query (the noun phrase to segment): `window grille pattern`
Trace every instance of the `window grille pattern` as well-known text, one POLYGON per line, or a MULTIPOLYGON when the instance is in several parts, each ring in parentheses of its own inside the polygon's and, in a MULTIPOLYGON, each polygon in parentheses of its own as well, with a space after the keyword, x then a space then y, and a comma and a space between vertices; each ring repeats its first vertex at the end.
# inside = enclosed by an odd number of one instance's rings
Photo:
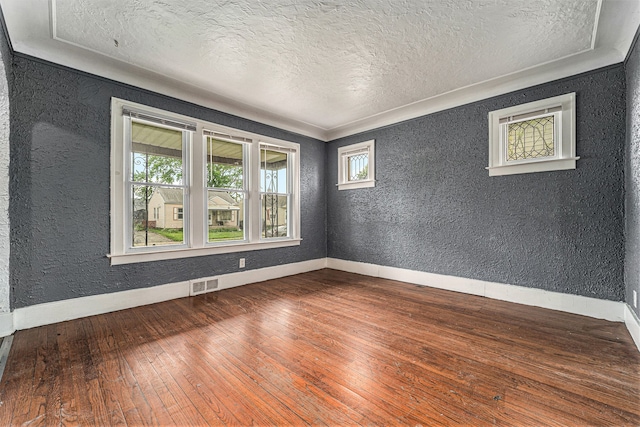
POLYGON ((554 115, 542 117, 507 124, 508 143, 507 146, 507 161, 551 157, 555 156, 554 126, 554 115))
POLYGON ((357 181, 364 180, 368 179, 368 153, 359 153, 361 154, 352 155, 348 157, 348 181, 357 181))

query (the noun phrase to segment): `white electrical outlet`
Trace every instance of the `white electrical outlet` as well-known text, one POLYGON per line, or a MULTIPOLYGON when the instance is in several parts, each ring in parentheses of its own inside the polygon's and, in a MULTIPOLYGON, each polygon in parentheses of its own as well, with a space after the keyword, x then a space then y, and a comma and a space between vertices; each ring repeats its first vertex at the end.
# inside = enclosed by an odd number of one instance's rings
POLYGON ((638 306, 638 300, 637 291, 635 290, 633 290, 633 304, 636 309, 638 306))
POLYGON ((245 258, 240 258, 239 261, 239 268, 244 268, 245 266, 245 258))

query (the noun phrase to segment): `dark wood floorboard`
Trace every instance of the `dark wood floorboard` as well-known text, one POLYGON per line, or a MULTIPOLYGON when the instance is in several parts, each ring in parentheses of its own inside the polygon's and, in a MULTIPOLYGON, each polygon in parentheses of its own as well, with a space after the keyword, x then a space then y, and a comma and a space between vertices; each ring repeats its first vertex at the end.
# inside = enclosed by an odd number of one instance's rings
POLYGON ((0 389, 0 426, 141 425, 377 426, 382 425, 436 426, 441 425, 582 426, 640 426, 640 355, 623 324, 327 269, 188 298, 16 332, 0 389))

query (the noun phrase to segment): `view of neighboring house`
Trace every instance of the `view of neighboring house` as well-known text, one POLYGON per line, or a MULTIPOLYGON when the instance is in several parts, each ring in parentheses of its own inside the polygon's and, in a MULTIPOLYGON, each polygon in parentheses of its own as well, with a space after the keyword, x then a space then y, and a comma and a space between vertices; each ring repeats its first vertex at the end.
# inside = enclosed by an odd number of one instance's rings
POLYGON ((243 228, 243 205, 234 200, 228 193, 224 192, 209 191, 208 200, 208 224, 210 228, 219 227, 234 227, 243 228))
MULTIPOLYGON (((149 226, 153 228, 163 228, 178 229, 183 227, 183 218, 184 214, 183 205, 183 190, 175 188, 157 188, 149 201, 147 217, 149 226)), ((241 228, 243 225, 243 206, 232 198, 227 192, 216 192, 210 191, 208 199, 208 224, 210 228, 221 227, 236 227, 241 228)))

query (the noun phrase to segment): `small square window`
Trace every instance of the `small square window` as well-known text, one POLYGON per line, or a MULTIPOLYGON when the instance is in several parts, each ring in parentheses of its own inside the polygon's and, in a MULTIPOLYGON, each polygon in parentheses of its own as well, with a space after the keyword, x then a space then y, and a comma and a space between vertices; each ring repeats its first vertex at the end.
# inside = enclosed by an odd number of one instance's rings
POLYGON ((569 94, 495 111, 489 113, 489 175, 493 176, 568 169, 575 169, 576 158, 575 151, 575 93, 569 94))
POLYGON ((340 190, 356 188, 375 187, 375 173, 374 140, 369 141, 338 148, 338 189, 340 190))

